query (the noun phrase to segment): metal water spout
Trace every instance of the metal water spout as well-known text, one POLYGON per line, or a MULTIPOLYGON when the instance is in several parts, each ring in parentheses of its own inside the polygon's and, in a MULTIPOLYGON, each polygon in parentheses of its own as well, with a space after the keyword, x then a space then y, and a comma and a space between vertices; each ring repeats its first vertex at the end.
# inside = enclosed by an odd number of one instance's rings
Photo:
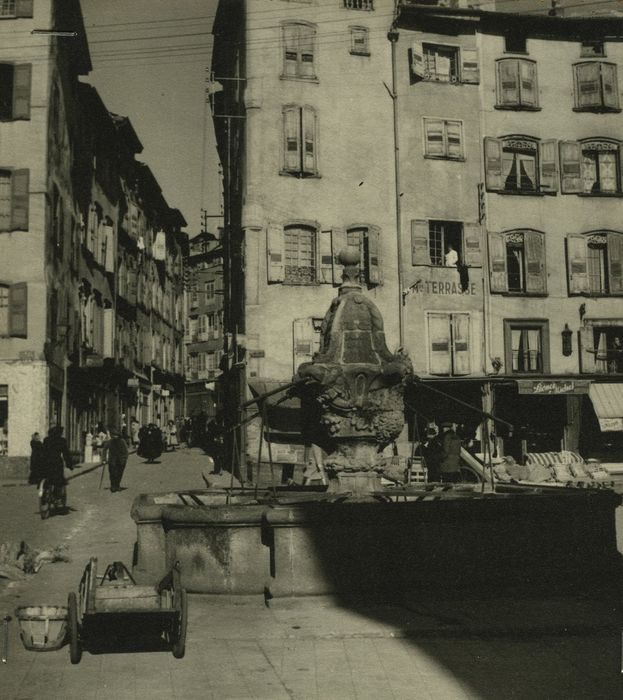
POLYGON ((404 387, 406 380, 413 372, 410 359, 400 350, 394 355, 387 349, 382 315, 374 302, 364 295, 360 284, 359 251, 345 249, 338 257, 344 267, 342 284, 322 322, 320 350, 311 362, 303 363, 298 369, 297 378, 310 380, 303 387, 303 407, 315 404, 317 423, 310 430, 313 440, 328 453, 325 465, 332 491, 345 491, 361 497, 379 489, 384 460, 382 450, 397 438, 404 426, 404 387))

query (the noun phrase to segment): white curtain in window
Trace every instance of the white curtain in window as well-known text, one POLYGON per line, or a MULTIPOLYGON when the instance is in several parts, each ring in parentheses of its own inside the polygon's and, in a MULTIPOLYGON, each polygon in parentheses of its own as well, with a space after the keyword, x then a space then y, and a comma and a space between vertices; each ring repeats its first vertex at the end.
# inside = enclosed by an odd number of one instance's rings
POLYGON ((537 329, 531 329, 526 331, 527 341, 527 352, 528 362, 527 369, 530 371, 539 371, 539 358, 541 353, 540 340, 540 331, 537 329))
POLYGON ((519 357, 521 342, 522 331, 517 329, 511 329, 511 339, 512 361, 512 370, 516 373, 519 369, 519 357))
POLYGON ((596 370, 599 372, 607 372, 607 341, 605 332, 598 332, 598 339, 596 357, 596 370))

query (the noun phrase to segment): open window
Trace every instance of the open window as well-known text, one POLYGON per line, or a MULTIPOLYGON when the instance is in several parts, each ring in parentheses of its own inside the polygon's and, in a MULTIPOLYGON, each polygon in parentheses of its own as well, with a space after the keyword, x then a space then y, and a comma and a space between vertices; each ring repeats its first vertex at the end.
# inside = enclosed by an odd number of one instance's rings
POLYGON ((553 140, 542 141, 526 136, 510 136, 499 138, 486 137, 484 141, 486 185, 487 190, 515 194, 555 193, 558 188, 557 141, 553 140))
POLYGON ((422 80, 443 83, 466 83, 479 84, 479 64, 477 48, 471 48, 424 42, 417 41, 413 45, 411 51, 411 68, 412 76, 415 81, 422 80))
POLYGON ((567 268, 569 295, 614 295, 618 296, 623 294, 623 233, 608 231, 593 231, 583 234, 572 234, 567 237, 567 268))
POLYGON ((438 267, 456 267, 457 263, 471 267, 478 267, 482 265, 481 242, 481 225, 475 222, 466 222, 417 219, 411 221, 411 233, 412 265, 430 265, 438 267))
POLYGON ((560 157, 562 176, 561 192, 589 195, 610 195, 622 193, 621 165, 621 149, 620 142, 611 139, 597 138, 593 138, 580 141, 560 141, 560 157))
POLYGON ((520 229, 501 233, 489 233, 490 288, 492 293, 504 293, 516 295, 545 295, 547 291, 547 277, 545 263, 545 236, 542 232, 529 229, 520 229))

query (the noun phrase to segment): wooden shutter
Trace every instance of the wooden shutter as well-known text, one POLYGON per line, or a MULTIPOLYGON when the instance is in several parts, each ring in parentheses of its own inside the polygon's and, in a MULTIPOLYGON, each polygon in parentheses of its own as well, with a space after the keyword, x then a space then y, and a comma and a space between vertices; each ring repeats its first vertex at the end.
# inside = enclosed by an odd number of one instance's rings
POLYGON ((134 269, 130 268, 128 271, 127 280, 127 292, 126 294, 130 304, 135 305, 137 304, 137 274, 134 269))
POLYGON ((34 0, 16 0, 15 13, 17 18, 33 18, 33 9, 34 0))
POLYGON ((470 342, 470 318, 469 314, 453 314, 452 319, 452 333, 453 375, 467 375, 471 373, 470 342))
POLYGON ((296 172, 300 171, 301 167, 300 119, 300 109, 296 107, 292 107, 284 110, 283 114, 284 120, 284 166, 287 171, 296 172))
POLYGON ((540 189, 545 192, 556 192, 558 189, 557 149, 557 140, 556 139, 545 140, 540 143, 540 189))
POLYGON ((461 51, 461 82, 466 83, 475 84, 479 84, 479 70, 478 53, 477 49, 471 49, 463 48, 461 51))
POLYGON ((19 64, 14 66, 13 79, 13 104, 12 113, 13 119, 30 119, 31 85, 31 78, 32 68, 31 64, 19 64))
POLYGON ((560 152, 560 159, 561 179, 562 185, 560 190, 564 193, 578 193, 582 192, 581 162, 581 146, 579 142, 573 141, 561 141, 559 146, 560 152))
POLYGON ((444 120, 440 119, 424 118, 425 145, 425 154, 429 156, 444 157, 447 153, 444 135, 445 131, 445 124, 444 120))
POLYGON ((463 263, 469 267, 482 267, 482 253, 481 246, 482 232, 480 224, 475 222, 466 222, 464 225, 463 263))
POLYGON ((547 289, 545 265, 545 243, 543 234, 535 231, 524 231, 524 248, 526 259, 526 292, 536 294, 545 294, 547 289))
POLYGON ((425 78, 424 57, 423 47, 422 42, 413 42, 411 51, 412 53, 411 67, 413 76, 421 80, 425 78))
POLYGON ((609 290, 611 294, 623 294, 623 234, 611 232, 607 233, 607 246, 609 279, 609 290))
POLYGON ((380 251, 379 231, 378 227, 370 226, 367 232, 367 239, 364 246, 365 252, 365 268, 367 275, 367 282, 372 285, 382 285, 382 275, 380 251))
POLYGON ((285 276, 284 261, 284 238, 283 227, 269 224, 267 231, 267 266, 268 282, 282 282, 285 276))
POLYGON ((27 283, 24 282, 11 285, 9 289, 9 335, 15 337, 26 338, 28 334, 27 321, 27 308, 28 304, 27 283))
POLYGON ((527 106, 536 107, 538 104, 536 64, 532 61, 520 60, 519 65, 520 95, 520 105, 527 106))
POLYGON ((334 228, 332 231, 332 250, 333 272, 333 285, 340 285, 342 281, 342 274, 343 268, 339 260, 339 253, 347 247, 347 235, 345 229, 339 228, 334 228))
POLYGON ((314 77, 314 49, 316 29, 305 25, 299 25, 299 74, 306 77, 314 77))
POLYGON ((450 158, 463 158, 462 126, 460 121, 449 120, 445 122, 445 132, 446 156, 450 158))
POLYGON ((429 224, 428 220, 417 219, 411 221, 411 243, 412 265, 431 265, 429 239, 429 224))
POLYGON ((315 110, 311 107, 306 106, 302 108, 302 128, 303 170, 307 173, 315 174, 317 169, 316 162, 316 117, 315 110))
POLYGON ((284 74, 290 76, 296 76, 298 71, 299 49, 299 36, 298 25, 290 24, 283 27, 284 55, 284 74))
POLYGON ((328 230, 321 230, 318 234, 318 262, 317 266, 318 272, 318 282, 332 284, 333 282, 333 267, 332 244, 332 233, 330 229, 328 230))
POLYGON ((11 218, 11 230, 28 230, 29 224, 29 169, 20 169, 12 171, 11 178, 11 195, 12 199, 11 218))
POLYGON ((504 292, 508 291, 507 256, 506 243, 506 239, 504 235, 500 233, 490 232, 488 237, 489 241, 490 286, 491 292, 504 292))
POLYGON ((588 269, 586 237, 582 235, 572 235, 567 236, 567 260, 568 272, 569 294, 577 294, 589 291, 588 269))
POLYGON ((114 264, 115 260, 114 231, 112 226, 104 225, 102 228, 102 235, 105 241, 105 253, 103 262, 107 272, 114 272, 115 268, 114 264))
POLYGON ((497 62, 498 103, 499 106, 514 106, 519 104, 519 72, 517 59, 505 59, 497 62))
POLYGON ((429 374, 450 375, 452 370, 450 328, 450 317, 446 314, 429 313, 427 318, 428 322, 429 348, 429 374))
POLYGON ((111 308, 106 308, 103 313, 103 357, 114 357, 114 310, 111 308))
POLYGON ((617 67, 615 64, 605 63, 601 63, 601 78, 603 94, 603 106, 615 109, 619 107, 619 93, 617 75, 617 67))
POLYGON ((312 318, 304 318, 302 319, 295 319, 293 323, 293 355, 294 373, 296 373, 300 364, 312 361, 314 350, 314 339, 315 333, 312 318))
POLYGON ((485 159, 485 173, 486 187, 488 190, 497 191, 504 189, 502 166, 502 141, 498 139, 490 137, 485 137, 484 141, 485 159))
POLYGON ((575 66, 576 88, 576 107, 583 108, 595 106, 600 106, 602 102, 601 95, 601 74, 599 62, 593 62, 578 64, 575 66))
POLYGON ((581 327, 579 331, 580 349, 581 371, 584 373, 596 373, 596 352, 594 336, 594 329, 591 325, 581 327))

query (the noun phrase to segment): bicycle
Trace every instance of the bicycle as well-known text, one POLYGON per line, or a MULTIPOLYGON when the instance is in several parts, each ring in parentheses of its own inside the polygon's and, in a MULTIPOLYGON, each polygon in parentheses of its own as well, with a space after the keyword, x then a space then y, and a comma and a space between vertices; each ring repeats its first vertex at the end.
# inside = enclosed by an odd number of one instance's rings
POLYGON ((45 478, 40 481, 38 488, 39 502, 39 512, 42 519, 47 519, 51 514, 65 510, 67 502, 67 494, 66 485, 53 482, 45 478))

